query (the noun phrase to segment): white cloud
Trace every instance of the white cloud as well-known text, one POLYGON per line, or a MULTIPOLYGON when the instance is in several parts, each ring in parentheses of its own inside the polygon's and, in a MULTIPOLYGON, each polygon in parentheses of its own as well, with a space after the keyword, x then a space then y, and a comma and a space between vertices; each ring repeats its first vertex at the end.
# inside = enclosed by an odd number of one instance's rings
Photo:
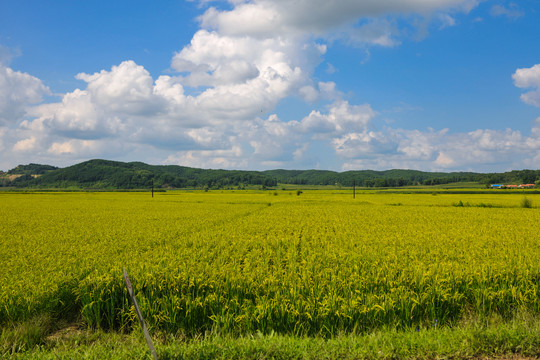
POLYGON ((7 128, 4 127, 0 127, 0 151, 4 151, 6 147, 6 139, 5 139, 7 132, 7 128))
POLYGON ((319 82, 318 85, 321 97, 332 100, 340 99, 344 96, 341 92, 336 89, 336 83, 334 82, 328 81, 330 82, 319 82))
POLYGON ((451 16, 447 14, 439 14, 439 19, 441 23, 440 28, 441 29, 448 27, 451 27, 456 25, 456 19, 451 16))
POLYGON ((514 19, 524 16, 524 12, 523 11, 519 9, 518 5, 514 3, 510 3, 508 7, 505 7, 501 5, 495 5, 491 7, 490 14, 493 16, 505 16, 514 19))
POLYGON ((433 160, 436 155, 437 148, 437 144, 444 135, 448 132, 448 129, 444 129, 436 133, 432 131, 428 132, 424 132, 417 130, 403 132, 403 135, 399 136, 401 139, 397 148, 397 152, 404 155, 406 158, 419 160, 422 161, 426 161, 433 160))
POLYGON ((293 157, 293 153, 296 149, 295 143, 298 138, 294 131, 295 122, 290 122, 286 123, 281 121, 276 115, 271 115, 265 120, 257 120, 251 123, 249 128, 245 132, 240 130, 239 135, 239 139, 248 142, 253 151, 253 161, 291 161, 293 157))
POLYGON ((102 70, 101 72, 90 75, 82 72, 75 77, 88 83, 86 91, 92 98, 92 103, 110 113, 114 113, 144 115, 154 115, 159 111, 162 105, 159 97, 154 96, 153 91, 153 80, 147 70, 132 61, 124 61, 120 65, 112 67, 111 71, 102 70))
POLYGON ((34 135, 32 137, 21 140, 15 143, 13 147, 13 151, 18 152, 29 152, 35 150, 37 143, 37 139, 34 135))
MULTIPOLYGON (((447 129, 426 131, 383 128, 374 124, 379 114, 368 104, 355 105, 346 101, 334 82, 320 82, 312 75, 328 48, 314 39, 330 39, 337 34, 349 42, 367 46, 398 46, 402 34, 397 17, 406 22, 426 18, 411 26, 421 27, 433 20, 438 21, 442 27, 455 25, 454 11, 469 11, 478 2, 465 0, 313 1, 265 0, 237 1, 230 11, 207 10, 200 19, 203 29, 195 33, 190 43, 174 55, 170 67, 179 74, 153 78, 145 68, 129 60, 93 74, 79 73, 77 78, 86 82, 86 87, 64 94, 60 102, 35 106, 48 91, 39 79, 0 66, 0 149, 13 149, 13 154, 31 154, 38 159, 70 162, 91 157, 126 158, 208 168, 250 168, 280 167, 299 168, 318 164, 321 151, 334 168, 345 170, 362 168, 383 169, 403 167, 427 170, 491 170, 495 166, 519 167, 535 163, 540 157, 540 126, 534 126, 529 137, 517 131, 480 129, 472 132, 456 134, 447 129), (316 105, 300 119, 284 121, 275 114, 269 115, 280 101, 292 95, 316 105), (316 103, 322 100, 332 102, 325 107, 316 103), (15 129, 6 127, 17 122, 19 126, 15 129), (14 98, 3 101, 11 92, 14 98)), ((527 69, 517 69, 513 77, 517 87, 534 90, 521 95, 524 102, 540 107, 540 64, 527 69)), ((328 63, 329 73, 336 70, 328 63)))
POLYGON ((53 143, 48 150, 49 152, 57 155, 74 153, 75 151, 74 147, 72 143, 74 141, 68 141, 63 143, 55 142, 53 143))
POLYGON ((13 58, 14 58, 21 55, 21 51, 17 48, 13 49, 10 48, 2 45, 0 45, 0 66, 9 66, 13 58))
POLYGON ((59 133, 64 133, 66 136, 80 138, 93 138, 106 136, 105 122, 101 111, 99 111, 96 104, 92 102, 92 98, 88 91, 76 90, 63 96, 62 103, 54 108, 44 109, 43 115, 44 123, 50 128, 59 133), (52 113, 46 113, 47 110, 52 110, 52 113))
POLYGON ((282 21, 282 16, 275 7, 264 4, 248 3, 244 3, 236 6, 234 10, 230 11, 221 12, 212 7, 205 12, 200 18, 201 24, 203 28, 218 29, 220 33, 227 35, 248 35, 254 37, 270 37, 267 35, 273 32, 276 34, 283 34, 284 29, 279 28, 284 25, 282 21))
POLYGON ((375 112, 371 108, 369 104, 359 105, 351 105, 346 101, 337 101, 330 106, 328 114, 323 114, 318 111, 313 111, 299 123, 299 131, 306 133, 328 135, 336 135, 366 130, 371 119, 375 116, 375 112))
POLYGON ((344 158, 370 158, 383 156, 389 152, 394 151, 396 144, 388 136, 388 135, 381 132, 370 131, 366 131, 360 132, 354 132, 348 133, 338 138, 334 138, 332 141, 332 145, 334 148, 337 155, 344 158))
POLYGON ((98 153, 103 151, 103 146, 104 144, 99 141, 93 140, 85 140, 73 139, 68 141, 60 142, 56 142, 52 143, 47 152, 56 155, 62 155, 67 154, 74 155, 89 154, 87 155, 98 153))
POLYGON ((466 166, 484 166, 500 162, 509 161, 512 156, 522 154, 524 150, 522 144, 524 139, 519 131, 501 131, 480 129, 475 131, 464 134, 447 136, 442 138, 443 142, 438 147, 440 152, 444 155, 446 163, 439 163, 443 167, 458 168, 466 166))
POLYGON ((354 23, 360 18, 375 17, 387 14, 417 13, 424 14, 439 10, 457 9, 463 11, 468 11, 478 3, 478 1, 462 0, 389 0, 385 1, 367 0, 362 1, 350 0, 327 1, 323 0, 302 0, 298 1, 280 0, 254 0, 254 1, 238 3, 232 11, 219 11, 214 8, 209 8, 200 18, 203 28, 216 29, 222 34, 236 36, 247 36, 271 38, 280 35, 306 33, 322 34, 345 25, 354 23))
POLYGON ((317 97, 310 77, 326 48, 312 42, 305 42, 295 38, 275 38, 262 40, 254 38, 225 36, 216 32, 201 30, 195 34, 190 44, 175 55, 171 64, 174 70, 187 74, 180 79, 183 85, 191 87, 208 87, 193 99, 194 103, 198 110, 206 111, 208 119, 234 119, 238 120, 253 119, 258 113, 270 111, 282 99, 292 94, 299 95, 310 101, 317 97))
POLYGON ((184 151, 168 156, 164 163, 169 164, 187 166, 201 168, 215 168, 222 169, 226 168, 233 169, 242 169, 247 167, 247 160, 243 156, 243 151, 239 146, 235 146, 230 149, 222 150, 206 150, 184 151))
MULTIPOLYGON (((518 131, 509 130, 503 131, 480 129, 469 133, 453 134, 447 129, 436 131, 407 130, 387 128, 375 131, 377 114, 369 104, 355 105, 343 100, 332 82, 300 86, 298 90, 305 97, 316 96, 336 99, 323 110, 314 110, 299 121, 282 121, 276 114, 264 119, 258 118, 260 102, 257 97, 280 99, 287 91, 274 84, 274 95, 269 94, 270 80, 261 79, 262 73, 242 84, 221 84, 207 89, 196 95, 185 95, 181 77, 161 76, 154 83, 145 69, 132 62, 124 62, 108 71, 78 77, 87 81, 87 87, 64 95, 62 102, 35 106, 26 113, 34 117, 21 122, 19 128, 11 130, 2 127, 2 147, 10 146, 14 154, 32 154, 43 159, 63 158, 72 161, 93 157, 107 157, 118 158, 127 153, 160 159, 165 163, 208 168, 235 168, 256 169, 272 167, 299 168, 302 163, 316 165, 320 159, 311 152, 324 147, 333 149, 337 165, 343 170, 363 168, 382 169, 405 167, 424 170, 492 170, 493 166, 523 167, 532 164, 540 155, 540 126, 534 125, 530 136, 524 136, 518 131), (251 81, 259 82, 248 91, 251 81), (125 82, 132 82, 130 87, 125 87, 125 82)), ((537 86, 539 65, 526 69, 518 69, 514 75, 515 85, 526 88, 537 86)))
POLYGON ((15 71, 8 67, 0 65, 0 125, 4 125, 15 124, 25 115, 27 107, 31 104, 38 103, 42 101, 43 96, 50 93, 49 89, 38 79, 28 74, 15 71))
POLYGON ((388 129, 385 135, 386 145, 386 151, 372 151, 373 139, 367 133, 336 144, 336 153, 346 159, 341 169, 346 170, 364 168, 381 169, 398 168, 407 168, 432 171, 436 170, 447 171, 467 170, 474 171, 494 171, 494 167, 499 171, 527 167, 540 155, 540 132, 533 128, 531 135, 527 137, 522 135, 519 131, 509 129, 503 130, 480 129, 466 133, 451 133, 446 129, 436 132, 432 131, 426 132, 395 129, 388 129))
POLYGON ((522 101, 528 104, 540 107, 540 64, 536 64, 530 68, 523 68, 517 69, 515 73, 512 75, 514 82, 515 86, 525 89, 531 88, 536 89, 521 95, 522 101))
POLYGON ((396 39, 400 32, 396 25, 388 20, 373 19, 358 27, 352 27, 345 32, 342 36, 352 43, 362 45, 376 45, 386 47, 393 47, 398 45, 402 42, 396 39))
POLYGON ((299 89, 299 93, 302 98, 306 101, 311 103, 316 101, 317 100, 319 96, 319 92, 312 86, 307 85, 299 89))

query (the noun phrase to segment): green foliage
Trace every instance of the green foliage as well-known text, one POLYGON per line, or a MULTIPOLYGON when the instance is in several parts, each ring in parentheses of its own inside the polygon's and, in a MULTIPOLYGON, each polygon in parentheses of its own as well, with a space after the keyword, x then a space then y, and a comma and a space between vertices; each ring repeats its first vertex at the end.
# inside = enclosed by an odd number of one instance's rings
MULTIPOLYGON (((525 359, 537 358, 540 353, 540 319, 526 315, 507 323, 502 323, 496 319, 490 319, 490 323, 469 321, 452 328, 445 327, 441 328, 409 329, 402 331, 387 329, 366 334, 342 334, 330 339, 318 337, 300 337, 271 333, 266 335, 259 333, 236 337, 211 333, 199 338, 187 341, 182 335, 169 334, 153 330, 154 345, 160 359, 205 359, 241 359, 250 360, 273 359, 277 360, 300 359, 312 360, 327 359, 355 360, 390 359, 414 360, 425 359, 525 359)), ((71 360, 75 359, 96 360, 145 359, 150 358, 149 350, 139 330, 127 335, 114 332, 94 331, 82 331, 68 327, 46 337, 40 346, 30 347, 28 351, 21 353, 0 352, 0 356, 5 355, 12 359, 30 359, 71 360)))
POLYGON ((48 315, 42 314, 17 324, 11 324, 2 328, 0 334, 0 356, 4 354, 13 354, 30 350, 44 343, 48 334, 50 333, 53 328, 53 323, 51 318, 48 315))
POLYGON ((532 200, 526 197, 523 197, 520 204, 522 208, 532 208, 532 200))
POLYGON ((514 170, 508 172, 502 173, 498 173, 484 174, 481 182, 487 185, 496 184, 534 184, 536 180, 540 180, 540 170, 514 170))
POLYGON ((481 202, 477 204, 472 204, 468 202, 462 203, 464 202, 460 200, 459 202, 453 204, 454 207, 475 207, 486 208, 501 207, 500 205, 496 205, 494 204, 481 202))

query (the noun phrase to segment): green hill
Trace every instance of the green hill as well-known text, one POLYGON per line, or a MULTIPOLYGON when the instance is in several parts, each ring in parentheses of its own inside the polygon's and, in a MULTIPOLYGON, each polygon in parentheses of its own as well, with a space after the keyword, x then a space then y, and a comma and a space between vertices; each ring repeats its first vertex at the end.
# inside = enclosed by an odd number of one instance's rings
POLYGON ((58 167, 53 166, 49 165, 45 165, 30 163, 32 164, 24 165, 19 165, 16 167, 8 171, 7 174, 14 175, 14 174, 31 175, 39 175, 44 174, 47 172, 58 169, 58 167))
POLYGON ((48 188, 69 188, 122 189, 140 189, 152 187, 153 181, 156 188, 183 188, 187 187, 218 188, 247 185, 276 186, 276 180, 267 175, 253 171, 221 170, 206 170, 172 165, 164 166, 149 165, 141 162, 132 162, 128 163, 104 160, 91 160, 68 167, 47 172, 36 178, 22 176, 12 182, 12 186, 23 187, 48 188))
POLYGON ((281 183, 307 185, 335 185, 352 186, 354 182, 357 186, 374 187, 397 187, 411 185, 435 185, 447 183, 466 181, 480 181, 484 174, 470 173, 457 173, 425 172, 414 170, 408 170, 392 169, 394 170, 378 171, 369 170, 349 171, 340 173, 331 171, 315 170, 307 170, 303 171, 295 170, 271 170, 262 172, 276 178, 281 183))
POLYGON ((140 162, 123 162, 95 159, 64 168, 38 164, 20 165, 8 171, 0 180, 0 186, 27 188, 66 188, 89 189, 150 189, 153 184, 155 188, 197 188, 212 189, 250 186, 273 187, 278 184, 313 185, 327 185, 373 187, 397 187, 417 185, 437 185, 464 182, 486 184, 502 183, 507 184, 532 183, 540 179, 540 170, 518 170, 502 173, 451 172, 451 173, 396 169, 383 171, 366 170, 339 172, 324 170, 282 170, 252 171, 201 169, 174 165, 150 165, 140 162))

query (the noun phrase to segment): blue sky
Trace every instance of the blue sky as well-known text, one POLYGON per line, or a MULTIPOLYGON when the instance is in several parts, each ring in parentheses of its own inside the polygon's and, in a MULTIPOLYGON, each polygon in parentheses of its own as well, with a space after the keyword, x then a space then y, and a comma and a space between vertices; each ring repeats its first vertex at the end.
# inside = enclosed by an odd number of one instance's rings
POLYGON ((456 0, 335 0, 297 0, 161 1, 157 3, 138 1, 7 1, 0 2, 0 169, 7 170, 19 164, 31 162, 65 166, 93 158, 228 169, 316 168, 333 170, 406 168, 433 171, 501 171, 540 167, 540 1, 456 0))

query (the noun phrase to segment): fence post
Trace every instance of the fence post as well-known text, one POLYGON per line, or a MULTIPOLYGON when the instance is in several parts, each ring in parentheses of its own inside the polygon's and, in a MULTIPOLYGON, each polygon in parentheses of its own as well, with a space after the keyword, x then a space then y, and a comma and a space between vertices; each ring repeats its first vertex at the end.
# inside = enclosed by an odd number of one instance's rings
POLYGON ((132 286, 127 273, 126 269, 124 269, 124 279, 131 299, 134 306, 144 334, 147 343, 149 347, 154 360, 158 360, 157 354, 154 348, 152 340, 150 336, 137 302, 132 286))

